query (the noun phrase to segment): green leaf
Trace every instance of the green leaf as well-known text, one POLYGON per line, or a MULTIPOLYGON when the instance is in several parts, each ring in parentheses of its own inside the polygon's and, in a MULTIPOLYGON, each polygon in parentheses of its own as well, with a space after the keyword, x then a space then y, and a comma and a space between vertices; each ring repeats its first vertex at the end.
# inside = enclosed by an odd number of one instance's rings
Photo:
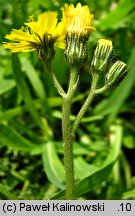
MULTIPOLYGON (((8 120, 17 116, 21 115, 27 111, 27 109, 26 105, 20 105, 22 106, 18 106, 14 108, 8 109, 5 110, 7 111, 0 111, 0 121, 7 120, 8 120)), ((50 97, 49 99, 48 97, 48 102, 50 107, 56 107, 61 105, 61 98, 55 97, 50 97)), ((38 100, 34 100, 34 105, 37 109, 41 109, 41 105, 38 100)))
POLYGON ((9 109, 5 111, 0 112, 0 121, 8 120, 14 118, 15 116, 19 116, 19 115, 23 114, 23 113, 26 109, 26 107, 22 106, 18 106, 20 107, 14 107, 16 108, 9 109))
POLYGON ((106 17, 102 19, 96 27, 102 31, 104 31, 108 29, 110 30, 111 29, 115 29, 119 28, 124 21, 125 19, 135 7, 135 2, 132 0, 121 0, 116 9, 112 10, 109 14, 107 13, 106 17))
POLYGON ((62 105, 62 99, 59 97, 52 97, 48 98, 48 100, 49 106, 53 107, 57 107, 62 105))
POLYGON ((47 104, 48 106, 48 100, 47 102, 46 94, 43 84, 38 76, 38 75, 33 66, 27 58, 23 57, 24 58, 20 58, 21 63, 22 67, 22 69, 26 74, 30 82, 33 87, 33 90, 34 88, 36 94, 40 100, 42 104, 42 108, 46 111, 48 107, 47 104))
POLYGON ((122 199, 135 199, 135 189, 132 189, 134 190, 127 191, 123 193, 122 199))
POLYGON ((16 86, 16 85, 15 81, 10 79, 11 80, 7 80, 3 79, 1 80, 0 81, 0 95, 1 95, 7 92, 16 86))
POLYGON ((9 189, 5 184, 4 186, 1 182, 0 184, 0 193, 4 195, 6 198, 6 199, 11 200, 16 200, 17 198, 12 191, 11 193, 9 189))
POLYGON ((1 124, 0 125, 0 144, 5 145, 10 147, 14 150, 27 152, 31 151, 31 150, 34 146, 33 144, 21 136, 15 131, 13 130, 9 127, 5 125, 1 124))
POLYGON ((32 148, 30 154, 33 155, 41 155, 43 153, 44 149, 44 144, 40 144, 36 145, 33 149, 32 148))
POLYGON ((24 78, 24 76, 21 70, 21 66, 18 58, 17 55, 13 54, 12 57, 12 65, 13 69, 14 77, 16 81, 17 86, 27 106, 29 111, 31 114, 36 123, 42 128, 44 127, 39 115, 36 109, 32 98, 29 90, 24 78))
POLYGON ((59 158, 56 152, 55 145, 54 143, 50 141, 45 144, 43 150, 43 158, 42 156, 43 161, 44 169, 47 176, 50 181, 51 182, 59 188, 64 189, 65 187, 63 183, 64 183, 65 179, 65 174, 64 167, 59 158))
MULTIPOLYGON (((106 160, 100 169, 82 180, 76 183, 75 186, 76 196, 78 197, 90 191, 94 190, 99 186, 101 185, 101 182, 105 181, 110 173, 113 166, 115 162, 119 155, 120 151, 121 142, 122 134, 122 127, 119 125, 114 125, 111 129, 111 140, 110 138, 111 145, 111 149, 109 154, 106 160)), ((65 199, 65 190, 63 190, 56 194, 55 196, 51 197, 51 199, 65 199)))
MULTIPOLYGON (((84 118, 80 121, 83 122, 89 122, 98 121, 103 119, 103 116, 99 115, 101 116, 98 115, 97 116, 93 116, 84 118)), ((52 113, 52 116, 57 119, 62 119, 62 112, 58 110, 54 110, 52 113)), ((74 115, 70 115, 70 120, 73 121, 74 121, 76 117, 74 115)))
POLYGON ((75 173, 75 177, 80 180, 83 179, 88 176, 91 175, 99 169, 99 168, 93 165, 86 163, 84 159, 81 157, 77 157, 77 159, 76 157, 74 161, 75 173))

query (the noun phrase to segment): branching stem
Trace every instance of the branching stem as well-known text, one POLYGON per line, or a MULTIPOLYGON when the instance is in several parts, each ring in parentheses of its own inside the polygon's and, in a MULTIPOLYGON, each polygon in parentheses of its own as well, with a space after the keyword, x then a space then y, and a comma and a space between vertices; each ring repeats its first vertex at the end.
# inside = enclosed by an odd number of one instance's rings
POLYGON ((85 101, 78 114, 76 117, 76 118, 73 125, 72 132, 72 133, 74 136, 75 132, 79 125, 81 120, 86 112, 92 101, 96 93, 96 88, 99 76, 97 76, 99 75, 95 73, 92 77, 92 84, 88 95, 85 101))

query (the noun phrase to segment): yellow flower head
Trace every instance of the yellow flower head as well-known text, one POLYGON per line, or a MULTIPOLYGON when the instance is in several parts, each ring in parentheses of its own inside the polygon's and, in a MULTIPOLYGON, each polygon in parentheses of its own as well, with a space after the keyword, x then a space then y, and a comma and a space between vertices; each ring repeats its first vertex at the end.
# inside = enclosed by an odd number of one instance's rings
POLYGON ((76 7, 76 9, 73 4, 69 4, 71 5, 65 4, 66 5, 62 8, 63 18, 63 22, 65 23, 67 32, 68 34, 85 35, 89 35, 89 34, 91 30, 95 30, 95 28, 91 27, 93 22, 93 18, 94 18, 93 14, 91 14, 89 9, 88 6, 82 6, 79 2, 76 7))
POLYGON ((56 12, 52 12, 48 11, 50 12, 45 12, 39 15, 38 16, 38 20, 34 21, 33 17, 29 17, 29 22, 25 23, 26 28, 25 26, 18 30, 14 29, 13 29, 10 34, 5 36, 5 38, 11 40, 11 42, 6 42, 4 43, 4 47, 11 50, 13 52, 27 52, 36 50, 39 52, 43 52, 47 50, 48 48, 52 48, 54 44, 55 45, 61 48, 65 48, 65 40, 64 42, 65 36, 65 28, 62 22, 58 23, 57 14, 56 12))

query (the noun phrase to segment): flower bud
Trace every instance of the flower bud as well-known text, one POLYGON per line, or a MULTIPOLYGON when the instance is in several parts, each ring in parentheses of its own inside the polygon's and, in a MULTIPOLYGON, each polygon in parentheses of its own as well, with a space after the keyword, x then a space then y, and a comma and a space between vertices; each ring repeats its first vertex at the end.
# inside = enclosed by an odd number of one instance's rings
POLYGON ((94 71, 96 72, 100 71, 104 71, 105 70, 110 56, 112 52, 112 41, 104 39, 99 39, 97 43, 96 49, 95 50, 93 59, 91 65, 94 71))
POLYGON ((62 11, 63 17, 62 15, 62 20, 65 26, 66 32, 66 47, 65 54, 67 62, 72 66, 79 67, 80 67, 86 62, 87 54, 87 44, 88 38, 90 35, 91 31, 96 30, 96 29, 92 27, 93 19, 94 17, 92 13, 91 15, 88 5, 82 6, 81 3, 78 3, 75 8, 73 4, 65 4, 63 8, 62 7, 62 11))
POLYGON ((107 74, 106 75, 105 80, 106 84, 113 85, 111 84, 116 84, 123 80, 123 79, 126 75, 128 71, 127 65, 123 62, 122 61, 118 61, 114 63, 107 74))
POLYGON ((85 63, 87 56, 87 38, 83 36, 78 37, 75 35, 67 35, 66 42, 67 40, 67 46, 65 50, 65 54, 67 62, 71 65, 74 66, 72 65, 79 67, 83 64, 85 63))

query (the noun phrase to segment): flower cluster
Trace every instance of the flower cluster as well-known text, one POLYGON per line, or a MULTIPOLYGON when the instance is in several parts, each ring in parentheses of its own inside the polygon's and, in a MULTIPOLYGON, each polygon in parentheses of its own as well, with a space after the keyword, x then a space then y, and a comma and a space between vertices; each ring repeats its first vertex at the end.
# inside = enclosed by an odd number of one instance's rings
POLYGON ((11 52, 27 52, 36 50, 40 55, 40 57, 44 57, 46 60, 53 58, 54 52, 54 45, 59 46, 57 47, 64 49, 66 46, 65 55, 72 59, 73 56, 78 59, 82 58, 84 59, 83 55, 85 56, 86 50, 86 46, 84 46, 86 39, 89 35, 91 30, 95 30, 95 28, 91 27, 93 20, 93 14, 90 13, 88 6, 83 6, 79 3, 75 8, 73 4, 67 5, 66 3, 62 10, 62 15, 63 13, 62 21, 58 23, 57 12, 46 12, 39 15, 37 21, 34 21, 33 17, 29 17, 29 22, 25 23, 25 27, 23 26, 20 30, 13 29, 10 34, 4 37, 12 42, 5 42, 4 47, 11 50, 11 52), (83 48, 83 53, 82 51, 83 48))
MULTIPOLYGON (((92 26, 94 17, 91 13, 87 5, 83 6, 79 2, 75 8, 73 4, 65 4, 62 8, 62 20, 58 23, 57 12, 45 12, 39 15, 37 21, 34 20, 32 16, 29 17, 29 21, 25 23, 25 27, 23 26, 20 30, 13 29, 10 34, 4 37, 12 42, 4 42, 4 47, 11 50, 11 52, 27 52, 36 50, 38 52, 39 56, 44 62, 51 61, 54 55, 54 45, 65 50, 64 53, 67 61, 71 66, 80 67, 87 61, 88 54, 87 43, 88 39, 92 30, 97 30, 92 26)), ((90 68, 94 71, 99 72, 107 69, 108 62, 112 53, 112 41, 104 39, 100 39, 97 43, 97 46, 94 53, 90 68)), ((120 67, 114 67, 117 71, 120 67)), ((109 77, 113 77, 110 74, 109 77)), ((119 74, 119 71, 116 73, 119 74)))

